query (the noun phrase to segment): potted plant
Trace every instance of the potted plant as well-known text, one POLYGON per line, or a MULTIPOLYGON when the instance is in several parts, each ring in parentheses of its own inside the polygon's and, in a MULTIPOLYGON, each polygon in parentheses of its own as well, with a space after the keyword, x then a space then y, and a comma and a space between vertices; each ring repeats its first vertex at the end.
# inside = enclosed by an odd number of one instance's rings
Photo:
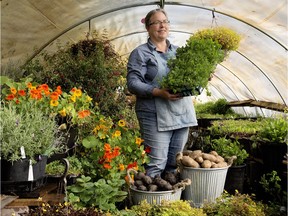
POLYGON ((242 148, 241 144, 236 140, 227 139, 226 137, 222 137, 218 139, 212 139, 211 147, 214 150, 220 155, 225 158, 232 158, 230 157, 234 156, 238 157, 234 160, 232 165, 228 170, 225 184, 224 189, 230 193, 233 194, 235 193, 235 190, 237 190, 241 193, 243 192, 243 188, 245 179, 245 170, 247 165, 246 165, 245 161, 249 156, 249 155, 246 150, 242 148))
POLYGON ((8 104, 4 104, 1 108, 1 114, 0 123, 2 131, 1 142, 1 181, 33 181, 41 178, 44 176, 47 159, 53 153, 61 150, 63 141, 62 136, 54 119, 44 115, 42 111, 31 106, 29 111, 18 111, 15 106, 8 104))
POLYGON ((160 84, 162 88, 166 88, 175 93, 178 92, 184 92, 182 96, 191 95, 191 94, 196 95, 200 93, 201 89, 206 87, 211 76, 218 64, 223 61, 230 51, 235 50, 238 48, 240 40, 240 36, 235 32, 224 27, 215 27, 217 28, 204 29, 197 32, 188 39, 183 47, 178 47, 175 58, 170 59, 167 64, 170 69, 170 71, 166 77, 162 80, 160 84), (186 92, 190 92, 190 94, 186 92))
POLYGON ((262 124, 257 133, 251 138, 254 142, 254 146, 261 150, 262 154, 262 158, 265 172, 270 172, 274 170, 278 172, 278 173, 287 171, 287 167, 283 167, 282 161, 287 153, 288 139, 288 116, 284 113, 283 115, 279 115, 269 118, 263 119, 262 124))

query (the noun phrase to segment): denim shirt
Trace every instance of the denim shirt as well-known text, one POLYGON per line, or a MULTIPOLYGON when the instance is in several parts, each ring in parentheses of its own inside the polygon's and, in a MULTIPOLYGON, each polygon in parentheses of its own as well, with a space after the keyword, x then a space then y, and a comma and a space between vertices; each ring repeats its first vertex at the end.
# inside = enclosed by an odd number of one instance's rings
POLYGON ((152 96, 152 92, 155 87, 159 88, 159 81, 170 72, 167 66, 167 60, 175 56, 177 47, 173 45, 167 40, 168 48, 166 53, 159 52, 149 39, 147 43, 139 46, 134 50, 132 52, 129 58, 127 67, 128 71, 127 78, 127 85, 130 92, 136 95, 136 112, 141 111, 157 113, 157 120, 158 130, 161 131, 172 130, 197 125, 196 116, 191 96, 175 101, 171 101, 152 96))
MULTIPOLYGON (((132 93, 136 95, 136 108, 135 106, 136 111, 145 111, 157 113, 156 112, 154 97, 152 96, 152 92, 154 88, 159 86, 154 80, 158 73, 158 64, 163 64, 160 62, 158 62, 154 53, 156 50, 156 46, 152 43, 150 39, 148 39, 148 42, 139 46, 131 52, 128 62, 127 67, 128 72, 127 75, 127 84, 128 90, 132 93)), ((177 47, 174 45, 172 45, 167 39, 168 49, 167 53, 172 56, 170 57, 175 56, 177 47)), ((167 74, 169 70, 167 67, 167 74)))

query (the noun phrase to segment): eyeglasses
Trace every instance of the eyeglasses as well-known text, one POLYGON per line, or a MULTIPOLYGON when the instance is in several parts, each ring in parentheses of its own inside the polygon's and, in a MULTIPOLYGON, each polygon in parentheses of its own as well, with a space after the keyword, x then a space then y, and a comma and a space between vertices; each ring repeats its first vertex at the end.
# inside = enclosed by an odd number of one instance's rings
POLYGON ((154 25, 167 24, 171 23, 170 22, 169 20, 165 20, 161 21, 158 20, 158 21, 153 22, 149 24, 149 26, 154 25))

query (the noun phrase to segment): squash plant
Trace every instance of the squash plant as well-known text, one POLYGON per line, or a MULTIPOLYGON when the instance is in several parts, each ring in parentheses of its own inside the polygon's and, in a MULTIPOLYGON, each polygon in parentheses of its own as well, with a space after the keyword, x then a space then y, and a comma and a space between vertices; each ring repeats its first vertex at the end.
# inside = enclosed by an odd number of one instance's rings
POLYGON ((232 30, 224 27, 216 27, 218 28, 205 29, 198 31, 188 39, 183 47, 178 47, 175 58, 168 59, 168 66, 171 70, 165 78, 160 83, 160 87, 168 89, 175 93, 185 91, 191 91, 191 94, 196 95, 200 93, 199 89, 204 88, 207 86, 209 80, 217 65, 223 61, 230 51, 235 50, 238 48, 240 40, 240 36, 232 30))

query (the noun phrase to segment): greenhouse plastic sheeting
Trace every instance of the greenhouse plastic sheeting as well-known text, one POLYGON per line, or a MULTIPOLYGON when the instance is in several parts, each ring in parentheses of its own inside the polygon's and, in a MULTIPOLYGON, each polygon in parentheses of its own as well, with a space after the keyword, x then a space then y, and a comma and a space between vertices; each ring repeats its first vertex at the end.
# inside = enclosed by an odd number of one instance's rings
MULTIPOLYGON (((147 34, 144 26, 141 21, 149 10, 159 7, 164 1, 164 8, 167 12, 171 23, 169 39, 176 45, 182 46, 193 33, 200 29, 218 26, 226 26, 238 32, 242 37, 239 49, 231 53, 228 58, 217 67, 213 79, 208 83, 208 88, 212 95, 208 96, 204 91, 196 100, 202 102, 224 98, 230 101, 241 101, 251 99, 257 101, 266 101, 286 105, 288 101, 287 56, 287 0, 244 0, 240 1, 230 0, 206 0, 175 1, 99 0, 3 0, 1 4, 1 48, 2 70, 12 63, 17 64, 23 64, 44 50, 50 52, 56 51, 57 43, 64 44, 68 42, 73 43, 86 38, 87 33, 97 32, 101 34, 105 34, 115 47, 116 51, 124 58, 128 57, 130 52, 137 46, 147 41, 147 34)), ((269 116, 270 110, 248 107, 236 108, 246 114, 255 113, 269 116)))

